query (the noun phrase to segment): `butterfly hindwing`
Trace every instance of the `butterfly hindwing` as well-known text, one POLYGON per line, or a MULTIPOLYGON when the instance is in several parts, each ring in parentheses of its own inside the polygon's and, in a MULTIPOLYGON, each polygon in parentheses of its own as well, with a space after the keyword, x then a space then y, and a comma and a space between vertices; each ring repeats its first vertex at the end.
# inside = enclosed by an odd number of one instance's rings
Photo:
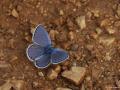
POLYGON ((27 52, 27 57, 28 57, 30 61, 34 61, 35 59, 36 58, 40 56, 44 53, 44 48, 43 48, 38 45, 34 44, 30 44, 27 49, 26 54, 27 52))
POLYGON ((50 45, 51 45, 51 40, 48 34, 45 29, 42 25, 38 25, 36 28, 35 32, 34 32, 33 36, 32 40, 33 38, 33 43, 35 43, 43 47, 50 45))
POLYGON ((65 51, 61 49, 55 48, 52 53, 51 56, 51 63, 53 64, 57 64, 62 62, 68 59, 68 53, 65 51))
POLYGON ((50 55, 49 54, 45 54, 41 56, 37 58, 36 57, 35 63, 34 63, 37 68, 46 68, 50 63, 50 55))

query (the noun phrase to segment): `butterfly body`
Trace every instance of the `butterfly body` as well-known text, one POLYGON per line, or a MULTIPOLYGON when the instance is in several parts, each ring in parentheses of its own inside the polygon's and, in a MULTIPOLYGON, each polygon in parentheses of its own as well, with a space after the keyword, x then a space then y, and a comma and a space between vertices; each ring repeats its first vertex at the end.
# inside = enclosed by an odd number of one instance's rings
POLYGON ((51 54, 53 52, 54 48, 50 45, 48 45, 48 46, 44 48, 45 52, 45 54, 51 54))
POLYGON ((45 68, 49 66, 51 64, 57 64, 62 62, 66 60, 67 60, 68 56, 68 53, 65 51, 61 49, 57 48, 55 48, 52 46, 50 38, 48 34, 43 27, 44 26, 38 25, 33 35, 33 44, 30 44, 27 49, 26 51, 28 59, 34 63, 37 68, 45 68))

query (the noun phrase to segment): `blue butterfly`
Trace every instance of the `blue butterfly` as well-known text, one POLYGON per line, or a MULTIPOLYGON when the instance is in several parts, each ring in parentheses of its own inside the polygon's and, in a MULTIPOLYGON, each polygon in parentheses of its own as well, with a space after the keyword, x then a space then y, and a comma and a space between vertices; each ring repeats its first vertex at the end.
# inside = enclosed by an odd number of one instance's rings
POLYGON ((45 68, 49 66, 51 64, 57 64, 62 62, 68 59, 69 56, 67 52, 63 50, 58 48, 54 48, 52 45, 51 40, 48 34, 45 29, 42 25, 39 25, 37 26, 32 38, 33 44, 30 44, 27 49, 26 51, 28 59, 33 62, 36 67, 39 68, 45 68))

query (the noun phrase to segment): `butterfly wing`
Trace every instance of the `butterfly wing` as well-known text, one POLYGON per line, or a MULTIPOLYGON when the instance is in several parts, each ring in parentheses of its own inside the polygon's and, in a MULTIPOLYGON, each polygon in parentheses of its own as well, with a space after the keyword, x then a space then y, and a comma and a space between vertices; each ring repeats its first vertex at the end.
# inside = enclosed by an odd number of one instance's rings
POLYGON ((44 52, 44 48, 43 48, 38 45, 34 44, 30 44, 27 49, 26 51, 28 59, 31 61, 34 61, 37 57, 41 56, 44 52))
POLYGON ((55 49, 54 49, 52 54, 51 57, 51 63, 53 64, 57 64, 62 62, 68 59, 69 56, 67 52, 63 50, 57 48, 55 49))
POLYGON ((33 39, 32 37, 34 43, 35 43, 41 46, 41 47, 45 47, 46 46, 51 45, 51 40, 48 34, 45 29, 42 25, 38 25, 36 28, 36 29, 33 35, 33 39))
POLYGON ((49 64, 50 66, 50 58, 51 58, 49 54, 45 54, 41 56, 37 58, 36 57, 35 63, 34 63, 37 68, 44 68, 48 67, 49 64))

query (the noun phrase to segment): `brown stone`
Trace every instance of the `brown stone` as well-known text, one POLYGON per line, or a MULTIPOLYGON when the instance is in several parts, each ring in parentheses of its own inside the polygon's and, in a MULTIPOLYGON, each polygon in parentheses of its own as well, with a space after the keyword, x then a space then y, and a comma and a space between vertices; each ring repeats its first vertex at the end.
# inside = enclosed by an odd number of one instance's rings
POLYGON ((77 85, 79 85, 83 80, 86 74, 86 68, 82 67, 72 67, 71 70, 67 71, 64 71, 62 74, 62 76, 70 80, 76 84, 77 85))

